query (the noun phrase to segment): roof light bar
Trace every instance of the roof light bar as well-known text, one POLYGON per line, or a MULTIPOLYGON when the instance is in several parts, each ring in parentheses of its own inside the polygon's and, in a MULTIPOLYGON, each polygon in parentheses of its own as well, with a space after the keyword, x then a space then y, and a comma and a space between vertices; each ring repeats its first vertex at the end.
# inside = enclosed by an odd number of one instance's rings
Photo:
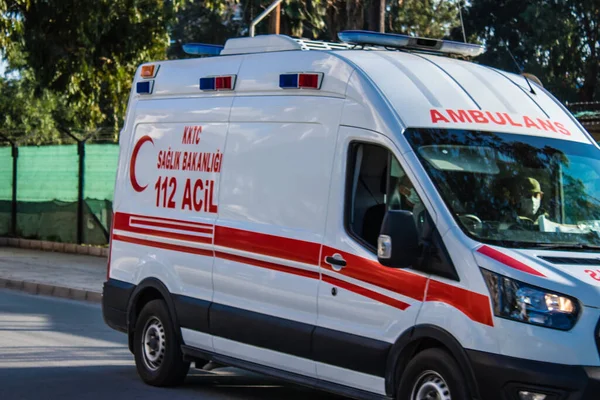
POLYGON ((185 53, 190 55, 219 56, 224 47, 225 46, 207 44, 195 43, 191 43, 189 44, 185 44, 182 46, 185 53))
POLYGON ((233 90, 235 86, 236 75, 228 75, 224 76, 216 76, 200 78, 200 82, 199 86, 200 90, 205 91, 214 91, 229 90, 233 90))
POLYGON ((314 89, 319 90, 321 86, 323 75, 323 73, 291 73, 287 74, 280 74, 279 84, 280 88, 287 89, 314 89))
POLYGON ((442 53, 473 57, 480 55, 485 51, 485 47, 474 44, 434 39, 414 37, 404 35, 355 30, 353 31, 343 31, 338 33, 339 39, 344 42, 357 45, 371 45, 398 48, 402 48, 442 53))

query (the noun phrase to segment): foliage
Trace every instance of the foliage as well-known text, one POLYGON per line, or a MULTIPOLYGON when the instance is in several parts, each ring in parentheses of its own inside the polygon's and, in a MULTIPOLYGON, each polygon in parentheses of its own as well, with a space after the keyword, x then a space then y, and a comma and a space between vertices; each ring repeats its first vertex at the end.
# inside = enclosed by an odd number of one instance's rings
POLYGON ((68 119, 70 115, 65 115, 68 111, 66 100, 47 90, 38 91, 30 70, 22 71, 21 79, 17 80, 0 79, 0 126, 0 134, 8 137, 36 135, 38 131, 45 133, 34 142, 39 143, 46 141, 59 142, 65 138, 58 132, 56 120, 60 118, 68 119))
MULTIPOLYGON (((197 42, 223 44, 227 38, 247 35, 250 24, 273 0, 98 0, 82 3, 75 0, 0 0, 0 56, 6 59, 16 78, 0 80, 0 129, 41 130, 50 138, 58 137, 57 127, 66 126, 80 130, 110 125, 116 133, 122 124, 134 72, 139 64, 147 61, 188 57, 181 49, 182 43, 197 42)), ((510 49, 518 63, 527 71, 539 77, 547 88, 562 100, 590 101, 599 99, 600 3, 596 0, 470 0, 462 10, 469 42, 485 43, 489 50, 477 61, 515 72, 516 67, 506 48, 510 49)), ((448 37, 462 41, 462 31, 459 26, 458 0, 284 0, 281 5, 281 34, 336 41, 338 31, 349 29, 378 30, 381 6, 386 5, 384 31, 435 38, 448 37)), ((257 26, 256 34, 269 33, 269 16, 257 26)))
MULTIPOLYGON (((466 29, 472 40, 479 40, 487 46, 488 52, 479 59, 483 63, 512 71, 519 72, 508 52, 507 48, 511 51, 520 66, 527 71, 539 77, 548 89, 564 101, 571 100, 590 101, 599 99, 598 83, 599 75, 598 57, 600 49, 600 2, 592 0, 471 0, 471 5, 466 9, 464 14, 466 29)), ((455 38, 462 37, 456 29, 454 33, 455 38)))
POLYGON ((92 127, 101 124, 117 127, 122 123, 133 74, 140 63, 155 59, 164 59, 169 38, 167 30, 177 8, 183 4, 185 0, 97 0, 83 4, 75 0, 0 0, 1 28, 5 34, 2 40, 3 51, 12 69, 30 68, 34 76, 32 82, 37 88, 64 95, 71 109, 75 112, 76 122, 82 127, 92 127))
POLYGON ((459 18, 457 5, 454 1, 440 0, 398 0, 391 3, 387 23, 387 31, 418 36, 434 38, 441 38, 450 34, 451 28, 459 25, 459 18))

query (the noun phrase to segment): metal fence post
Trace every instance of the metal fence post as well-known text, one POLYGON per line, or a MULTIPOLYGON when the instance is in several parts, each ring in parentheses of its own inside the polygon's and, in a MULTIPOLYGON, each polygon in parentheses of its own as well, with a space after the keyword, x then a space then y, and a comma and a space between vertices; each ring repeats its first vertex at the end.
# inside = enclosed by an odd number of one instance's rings
POLYGON ((85 141, 78 141, 78 156, 79 162, 78 185, 78 193, 77 216, 77 244, 83 244, 83 234, 84 194, 84 178, 85 156, 85 141))
POLYGON ((11 142, 12 162, 13 162, 12 175, 12 193, 11 216, 11 227, 13 237, 17 237, 17 176, 17 172, 18 146, 15 142, 11 142))

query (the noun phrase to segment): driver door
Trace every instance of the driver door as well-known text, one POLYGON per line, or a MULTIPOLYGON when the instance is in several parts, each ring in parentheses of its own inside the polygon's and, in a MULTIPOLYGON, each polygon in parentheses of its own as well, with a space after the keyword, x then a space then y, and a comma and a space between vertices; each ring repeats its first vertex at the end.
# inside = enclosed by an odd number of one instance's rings
POLYGON ((395 147, 387 138, 373 132, 342 126, 339 134, 331 186, 325 238, 321 258, 321 280, 319 285, 317 326, 313 336, 313 349, 317 363, 317 376, 322 379, 384 395, 384 375, 388 352, 399 335, 414 324, 424 296, 428 275, 419 272, 385 267, 377 261, 376 245, 382 220, 393 198, 398 199, 397 182, 407 174, 393 151, 395 147))

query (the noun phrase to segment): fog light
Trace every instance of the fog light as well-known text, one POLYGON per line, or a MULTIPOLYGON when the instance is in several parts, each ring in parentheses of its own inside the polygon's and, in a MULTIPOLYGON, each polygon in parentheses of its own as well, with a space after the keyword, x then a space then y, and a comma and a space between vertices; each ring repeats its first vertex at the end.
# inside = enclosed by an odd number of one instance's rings
POLYGON ((547 397, 547 395, 543 394, 526 391, 519 391, 519 394, 520 400, 545 400, 547 397))

